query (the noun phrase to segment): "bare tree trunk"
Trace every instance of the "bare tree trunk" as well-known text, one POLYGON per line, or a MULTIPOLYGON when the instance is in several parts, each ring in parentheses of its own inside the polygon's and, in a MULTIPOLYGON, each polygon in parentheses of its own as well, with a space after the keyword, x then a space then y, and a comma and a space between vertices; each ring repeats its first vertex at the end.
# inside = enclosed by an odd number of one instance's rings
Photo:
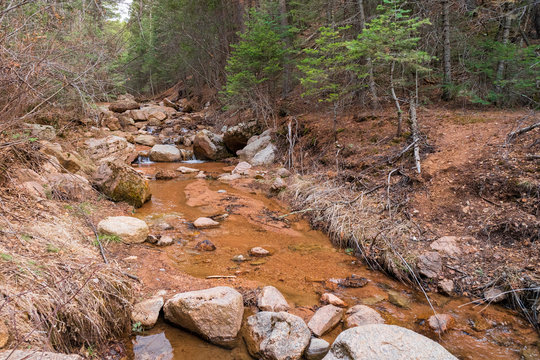
POLYGON ((411 132, 413 137, 414 151, 415 166, 418 174, 422 173, 421 172, 420 154, 420 150, 419 141, 420 141, 419 134, 417 118, 416 107, 416 101, 412 96, 410 99, 410 112, 411 132))
POLYGON ((287 0, 279 0, 281 20, 282 31, 284 32, 285 36, 284 42, 285 46, 286 53, 284 59, 283 83, 282 88, 282 97, 286 98, 290 90, 291 66, 290 61, 290 57, 288 51, 292 46, 290 37, 286 33, 288 29, 289 25, 288 21, 287 0))
POLYGON ((390 79, 390 85, 391 95, 395 105, 397 112, 398 116, 397 137, 401 136, 402 130, 402 120, 403 116, 399 101, 395 92, 394 79, 395 61, 393 61, 391 66, 390 79))
MULTIPOLYGON (((374 109, 378 107, 378 99, 375 80, 374 77, 373 65, 371 57, 367 56, 366 60, 368 71, 368 85, 371 96, 371 102, 374 109)), ((365 19, 364 0, 358 0, 359 22, 360 32, 364 31, 366 21, 365 19)))
POLYGON ((449 12, 450 5, 449 0, 441 0, 442 7, 443 27, 443 57, 444 71, 443 88, 443 92, 442 96, 443 100, 447 101, 451 99, 450 86, 452 81, 451 72, 451 54, 450 31, 450 10, 449 12))
MULTIPOLYGON (((504 17, 504 21, 502 34, 502 38, 501 40, 503 45, 507 44, 509 40, 510 31, 512 20, 511 14, 508 12, 504 17)), ((502 90, 502 85, 501 83, 504 79, 505 61, 501 59, 498 63, 497 67, 496 78, 496 89, 499 94, 502 90)))

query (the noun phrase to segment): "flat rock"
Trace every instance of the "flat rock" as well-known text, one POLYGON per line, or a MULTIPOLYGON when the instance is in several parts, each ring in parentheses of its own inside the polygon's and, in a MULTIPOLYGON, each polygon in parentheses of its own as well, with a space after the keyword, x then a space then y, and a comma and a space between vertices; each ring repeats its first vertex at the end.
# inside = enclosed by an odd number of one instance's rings
POLYGON ((451 256, 459 256, 462 252, 459 246, 458 247, 458 242, 459 238, 454 236, 445 236, 440 238, 433 242, 430 246, 433 250, 439 251, 451 256))
POLYGON ((433 315, 428 319, 428 323, 431 328, 437 333, 443 333, 447 331, 452 325, 454 321, 453 317, 451 315, 447 314, 435 314, 437 315, 433 315))
POLYGON ((442 271, 442 259, 440 255, 436 252, 426 252, 418 257, 417 264, 420 273, 428 278, 437 278, 442 271))
POLYGON ((109 105, 109 110, 113 112, 120 113, 122 113, 129 110, 139 109, 140 105, 134 100, 130 99, 122 99, 124 100, 119 100, 109 105))
POLYGON ((393 325, 377 324, 368 325, 351 328, 341 333, 336 339, 332 345, 330 351, 324 358, 324 360, 400 360, 458 360, 440 345, 434 341, 430 339, 405 328, 393 325))
POLYGON ((506 299, 507 295, 501 290, 497 288, 491 288, 484 292, 484 297, 486 301, 493 303, 497 303, 502 301, 506 299))
POLYGON ((0 352, 0 360, 63 360, 84 360, 82 356, 76 355, 70 355, 48 352, 44 352, 32 350, 9 350, 0 352))
POLYGON ((176 146, 170 145, 154 145, 150 151, 150 160, 157 162, 173 162, 181 160, 182 158, 180 150, 176 146))
POLYGON ((326 293, 321 296, 321 299, 320 299, 322 303, 329 304, 340 307, 346 307, 347 305, 344 301, 335 295, 330 293, 326 293))
POLYGON ((205 217, 200 217, 193 222, 193 225, 198 229, 203 229, 214 228, 219 226, 219 222, 217 222, 209 218, 205 217))
POLYGON ((241 178, 241 175, 239 174, 223 174, 218 177, 218 179, 221 181, 232 181, 237 180, 241 178))
POLYGON ((390 303, 396 306, 403 308, 409 308, 410 304, 410 302, 409 298, 402 294, 396 291, 389 291, 388 294, 388 299, 390 303))
POLYGON ((200 179, 205 179, 206 177, 206 173, 205 175, 204 171, 200 171, 195 177, 195 178, 200 179))
POLYGON ((313 337, 311 340, 309 345, 305 352, 304 357, 308 360, 319 360, 323 359, 328 352, 331 345, 325 340, 313 337))
POLYGON ((269 256, 271 252, 261 247, 255 247, 251 249, 250 248, 249 253, 250 255, 256 257, 262 257, 269 256))
POLYGON ((131 164, 139 156, 134 145, 129 143, 126 139, 118 136, 111 135, 105 138, 97 139, 93 138, 85 140, 84 147, 84 151, 87 156, 96 163, 107 162, 114 162, 119 161, 127 164, 131 164))
POLYGON ((319 337, 321 336, 336 326, 340 321, 344 312, 342 308, 337 307, 333 305, 326 305, 317 310, 313 316, 308 323, 308 326, 315 335, 319 337))
POLYGON ((142 134, 144 135, 139 135, 134 138, 134 142, 138 144, 152 147, 157 144, 158 141, 156 137, 152 135, 146 135, 142 134))
POLYGON ((199 170, 194 168, 184 167, 186 166, 181 166, 175 170, 178 171, 184 174, 195 173, 195 172, 199 172, 199 170))
POLYGON ((382 324, 385 322, 381 315, 375 310, 367 306, 363 305, 356 305, 351 308, 347 310, 345 317, 345 327, 348 328, 372 324, 382 324))
POLYGON ((98 233, 106 235, 115 235, 121 238, 125 243, 143 243, 149 235, 149 229, 147 224, 142 220, 133 217, 121 216, 116 217, 109 217, 99 222, 98 227, 98 233))
POLYGON ((279 290, 272 286, 265 286, 259 294, 257 298, 257 305, 260 310, 265 311, 274 312, 289 311, 290 307, 286 300, 283 296, 279 290))
POLYGON ((218 345, 225 346, 232 346, 236 342, 238 333, 241 327, 244 310, 243 299, 241 294, 237 291, 228 287, 216 287, 210 289, 177 294, 165 303, 163 310, 167 320, 186 329, 198 334, 209 341, 218 345))
POLYGON ((247 319, 244 335, 244 339, 250 354, 257 359, 268 360, 299 360, 310 342, 311 334, 308 328, 304 322, 300 317, 284 312, 269 312, 263 311, 251 316, 247 319))
POLYGON ((164 304, 164 300, 163 297, 158 296, 143 301, 138 303, 134 305, 131 315, 132 321, 134 323, 140 323, 145 329, 151 328, 155 325, 158 319, 161 310, 164 304))

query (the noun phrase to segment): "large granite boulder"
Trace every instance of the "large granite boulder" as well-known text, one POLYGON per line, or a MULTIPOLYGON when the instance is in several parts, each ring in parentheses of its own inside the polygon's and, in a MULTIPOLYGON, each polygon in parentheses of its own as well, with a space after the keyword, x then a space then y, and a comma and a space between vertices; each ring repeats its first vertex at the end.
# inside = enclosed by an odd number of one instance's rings
POLYGON ((134 323, 138 323, 146 329, 151 328, 155 325, 158 319, 161 310, 164 304, 164 299, 160 296, 156 296, 140 302, 134 305, 131 315, 132 321, 134 323))
POLYGON ((393 325, 377 324, 368 325, 351 328, 341 333, 333 343, 329 353, 324 358, 324 360, 370 360, 374 359, 381 360, 458 360, 440 345, 430 339, 405 328, 393 325))
POLYGON ((130 243, 143 243, 147 238, 149 234, 149 227, 144 221, 133 217, 123 216, 117 216, 115 217, 109 217, 103 220, 98 223, 98 232, 103 235, 107 235, 118 236, 123 242, 130 243))
POLYGON ((130 164, 139 156, 134 145, 129 143, 126 139, 118 136, 111 135, 105 138, 97 139, 92 138, 85 141, 84 150, 87 156, 96 163, 112 161, 119 161, 130 164))
POLYGON ((308 328, 304 322, 300 317, 284 312, 267 312, 263 311, 249 317, 247 320, 244 337, 249 352, 254 358, 265 360, 295 360, 300 359, 310 342, 311 334, 308 328))
POLYGON ((150 151, 150 160, 157 162, 170 162, 181 161, 182 157, 180 150, 176 146, 172 145, 154 145, 150 151))
POLYGON ((93 182, 96 187, 114 201, 124 201, 135 207, 141 207, 143 204, 151 199, 151 194, 148 182, 144 177, 130 166, 119 162, 114 162, 110 161, 101 164, 93 175, 93 182))
POLYGON ((177 294, 165 303, 164 310, 165 318, 172 323, 198 334, 209 341, 220 346, 230 347, 236 344, 238 334, 241 327, 244 310, 242 295, 233 288, 225 287, 217 287, 209 289, 189 292, 177 294))
POLYGON ((201 159, 217 160, 224 159, 231 156, 224 144, 222 136, 215 134, 207 130, 202 130, 196 134, 193 143, 193 148, 196 158, 201 159))
POLYGON ((275 159, 277 148, 271 142, 271 133, 268 129, 260 135, 250 138, 247 145, 243 149, 236 152, 240 159, 249 163, 254 166, 263 165, 269 165, 273 163, 275 159))
POLYGON ((109 105, 109 110, 116 113, 122 113, 126 111, 135 109, 139 109, 140 106, 135 100, 131 99, 123 99, 115 102, 109 105))
POLYGON ((234 154, 239 150, 243 149, 247 144, 250 138, 257 134, 256 133, 258 129, 257 123, 254 121, 247 123, 241 123, 237 125, 227 128, 223 135, 223 141, 227 149, 234 154))

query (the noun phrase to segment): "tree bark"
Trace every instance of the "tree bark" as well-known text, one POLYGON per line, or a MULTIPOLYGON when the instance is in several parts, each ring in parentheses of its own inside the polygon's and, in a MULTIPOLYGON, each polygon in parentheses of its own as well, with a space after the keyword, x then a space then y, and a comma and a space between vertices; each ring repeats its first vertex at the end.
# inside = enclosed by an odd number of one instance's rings
POLYGON ((282 30, 285 35, 284 42, 286 53, 284 59, 283 83, 282 88, 282 97, 286 98, 290 90, 291 66, 290 59, 288 52, 292 45, 290 36, 286 33, 289 27, 287 5, 287 0, 279 0, 282 30))
POLYGON ((442 7, 443 29, 443 62, 444 70, 443 89, 442 98, 446 101, 451 100, 451 96, 450 87, 452 81, 452 77, 451 72, 452 72, 451 63, 451 54, 450 31, 450 10, 449 12, 450 5, 449 0, 441 0, 442 7))
POLYGON ((399 101, 395 92, 394 79, 395 61, 391 63, 390 80, 390 85, 391 95, 395 105, 397 111, 398 117, 397 133, 396 135, 397 137, 401 136, 402 130, 402 122, 403 116, 399 101))
MULTIPOLYGON (((504 16, 501 42, 504 45, 508 44, 512 19, 511 15, 508 11, 507 14, 504 16)), ((505 80, 504 79, 505 61, 501 59, 498 63, 497 67, 496 78, 496 89, 499 94, 502 90, 502 86, 501 81, 505 80)))
MULTIPOLYGON (((378 99, 375 80, 374 77, 373 65, 371 57, 367 56, 366 60, 368 72, 368 85, 371 96, 371 104, 374 109, 378 108, 378 99)), ((366 21, 365 19, 364 0, 358 0, 359 22, 360 33, 364 30, 366 21)))
POLYGON ((421 172, 420 154, 419 141, 419 133, 417 119, 416 107, 416 103, 415 99, 411 96, 410 103, 410 113, 411 131, 413 138, 414 148, 414 152, 415 166, 418 174, 422 173, 421 172))

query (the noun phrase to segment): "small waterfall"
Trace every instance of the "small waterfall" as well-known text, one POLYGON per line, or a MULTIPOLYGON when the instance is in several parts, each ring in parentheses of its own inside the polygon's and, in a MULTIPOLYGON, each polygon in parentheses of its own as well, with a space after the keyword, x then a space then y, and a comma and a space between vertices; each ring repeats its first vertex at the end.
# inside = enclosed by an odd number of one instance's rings
POLYGON ((154 162, 150 160, 150 158, 149 156, 145 156, 139 155, 136 161, 136 164, 140 165, 147 164, 153 164, 154 162))
POLYGON ((200 160, 196 158, 195 154, 193 154, 191 159, 183 161, 182 161, 183 163, 192 164, 204 163, 207 161, 203 160, 200 160))

